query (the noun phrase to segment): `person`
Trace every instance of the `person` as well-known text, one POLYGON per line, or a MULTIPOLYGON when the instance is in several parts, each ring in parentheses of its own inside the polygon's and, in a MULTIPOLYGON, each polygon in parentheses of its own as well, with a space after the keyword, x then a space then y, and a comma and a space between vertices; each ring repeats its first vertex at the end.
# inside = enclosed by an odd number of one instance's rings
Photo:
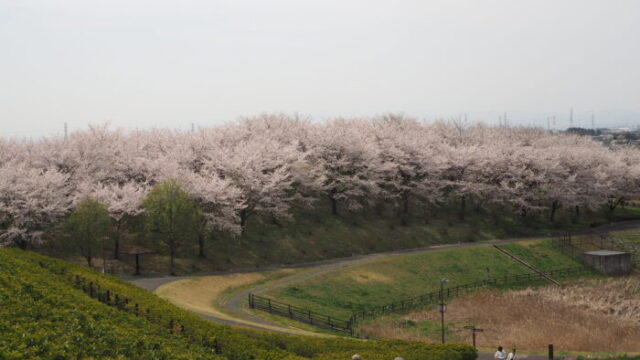
POLYGON ((512 349, 512 351, 508 354, 507 359, 508 360, 515 360, 517 359, 516 354, 516 349, 512 349))
POLYGON ((503 350, 503 346, 499 346, 495 354, 494 355, 494 359, 497 360, 506 360, 506 354, 503 350))
POLYGON ((352 356, 352 360, 361 360, 361 356, 359 354, 355 354, 352 356))

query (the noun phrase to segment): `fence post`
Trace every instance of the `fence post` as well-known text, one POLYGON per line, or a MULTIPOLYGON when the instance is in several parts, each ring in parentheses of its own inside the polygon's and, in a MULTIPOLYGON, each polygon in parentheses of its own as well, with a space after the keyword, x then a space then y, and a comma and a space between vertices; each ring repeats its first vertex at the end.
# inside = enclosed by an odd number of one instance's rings
POLYGON ((291 318, 293 318, 293 315, 291 309, 291 305, 288 305, 288 310, 290 319, 291 318))
POLYGON ((553 360, 554 358, 554 348, 553 344, 549 344, 548 347, 548 358, 549 360, 553 360))
POLYGON ((269 313, 273 313, 272 312, 271 300, 270 299, 266 299, 268 300, 268 309, 269 313))

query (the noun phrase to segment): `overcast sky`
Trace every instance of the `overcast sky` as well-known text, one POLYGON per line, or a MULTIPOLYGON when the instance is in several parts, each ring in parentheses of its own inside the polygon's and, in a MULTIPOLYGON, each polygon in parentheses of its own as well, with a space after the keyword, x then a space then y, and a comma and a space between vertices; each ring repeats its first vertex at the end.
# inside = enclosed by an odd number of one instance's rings
POLYGON ((400 112, 422 118, 470 113, 470 121, 499 112, 508 111, 517 121, 517 114, 534 113, 567 115, 572 105, 577 113, 617 109, 640 112, 640 0, 432 1, 364 1, 334 0, 246 1, 138 1, 0 0, 0 136, 36 136, 61 133, 65 121, 72 130, 107 121, 126 128, 206 126, 266 111, 298 112, 319 119, 335 116, 375 115, 386 112, 400 112))

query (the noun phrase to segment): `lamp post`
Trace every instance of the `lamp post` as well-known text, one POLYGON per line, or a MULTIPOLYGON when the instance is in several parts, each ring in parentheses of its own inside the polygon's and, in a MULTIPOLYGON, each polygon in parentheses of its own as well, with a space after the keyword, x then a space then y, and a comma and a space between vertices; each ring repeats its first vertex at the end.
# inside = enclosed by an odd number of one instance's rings
POLYGON ((439 310, 441 314, 441 330, 442 344, 446 343, 445 342, 445 331, 444 318, 444 314, 446 311, 446 304, 444 300, 444 284, 450 281, 446 278, 442 278, 440 282, 440 305, 439 310))

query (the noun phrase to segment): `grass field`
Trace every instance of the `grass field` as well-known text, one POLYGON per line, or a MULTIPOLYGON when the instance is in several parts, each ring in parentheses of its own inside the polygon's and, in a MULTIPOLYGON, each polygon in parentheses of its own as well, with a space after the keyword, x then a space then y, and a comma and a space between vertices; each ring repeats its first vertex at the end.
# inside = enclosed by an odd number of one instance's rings
MULTIPOLYGON (((284 265, 363 254, 449 243, 466 242, 515 237, 529 236, 586 229, 613 221, 640 217, 640 207, 617 209, 614 217, 610 218, 605 212, 584 210, 578 218, 573 212, 559 211, 557 220, 553 224, 549 223, 547 213, 531 214, 524 219, 509 209, 469 206, 464 218, 460 217, 458 205, 454 204, 433 208, 429 212, 400 217, 396 214, 378 214, 373 209, 360 213, 342 213, 338 216, 331 215, 328 207, 320 203, 313 209, 298 209, 292 220, 275 223, 270 221, 260 222, 255 219, 249 221, 246 233, 241 238, 222 234, 214 234, 206 242, 206 258, 197 258, 197 244, 188 244, 181 249, 177 260, 177 270, 181 274, 245 268, 258 268, 274 265, 284 265)), ((123 247, 128 242, 159 250, 155 255, 145 256, 142 261, 143 272, 150 274, 164 274, 167 270, 168 259, 153 240, 136 231, 141 225, 139 219, 131 222, 131 233, 123 241, 123 247)), ((111 265, 117 272, 133 272, 133 258, 124 256, 122 261, 111 261, 111 265)), ((77 250, 70 248, 60 249, 51 249, 51 254, 82 263, 82 258, 73 255, 77 250)))
MULTIPOLYGON (((627 278, 578 281, 563 288, 549 286, 500 292, 486 291, 455 299, 448 304, 446 337, 450 341, 470 341, 469 331, 464 329, 464 325, 473 324, 485 330, 478 334, 478 342, 482 347, 501 344, 506 347, 531 350, 544 349, 547 344, 553 343, 557 349, 565 351, 624 352, 640 352, 640 278, 627 278)), ((400 316, 392 316, 380 318, 363 325, 363 332, 372 337, 406 339, 430 342, 438 342, 440 338, 440 314, 434 309, 427 309, 400 316)))
MULTIPOLYGON (((345 318, 349 317, 353 312, 366 310, 372 307, 438 290, 440 278, 447 278, 451 281, 446 286, 454 286, 489 278, 526 273, 530 270, 489 246, 482 246, 389 256, 373 260, 367 263, 322 275, 307 281, 272 290, 267 295, 280 301, 345 318)), ((535 266, 547 270, 568 267, 579 267, 583 265, 551 248, 549 240, 537 240, 503 246, 535 266)))

